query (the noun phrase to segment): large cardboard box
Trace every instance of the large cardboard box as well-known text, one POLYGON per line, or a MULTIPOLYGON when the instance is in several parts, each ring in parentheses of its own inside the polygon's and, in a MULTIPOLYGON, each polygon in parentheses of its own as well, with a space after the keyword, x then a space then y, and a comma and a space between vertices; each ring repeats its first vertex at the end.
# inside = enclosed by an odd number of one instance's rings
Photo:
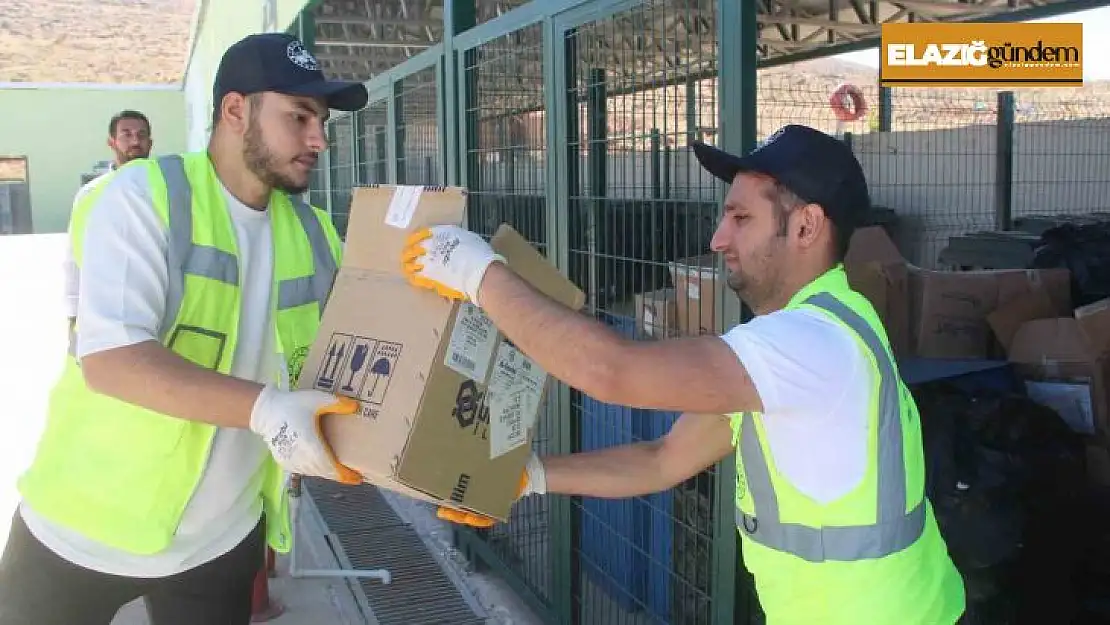
POLYGON ((674 286, 676 300, 677 330, 678 334, 693 336, 709 334, 720 334, 723 329, 717 319, 716 302, 719 275, 716 255, 709 254, 681 259, 668 264, 674 286))
MULTIPOLYGON (((405 239, 412 232, 430 225, 462 223, 467 196, 463 189, 383 186, 354 189, 344 257, 322 319, 319 335, 307 357, 297 386, 333 392, 359 400, 361 415, 326 417, 322 429, 341 462, 362 473, 367 482, 417 498, 505 520, 515 499, 548 379, 547 373, 505 340, 482 312, 470 303, 456 303, 408 284, 401 271, 400 257, 405 239)), ((512 229, 503 225, 490 242, 513 270, 541 292, 574 309, 582 308, 585 296, 512 229)))

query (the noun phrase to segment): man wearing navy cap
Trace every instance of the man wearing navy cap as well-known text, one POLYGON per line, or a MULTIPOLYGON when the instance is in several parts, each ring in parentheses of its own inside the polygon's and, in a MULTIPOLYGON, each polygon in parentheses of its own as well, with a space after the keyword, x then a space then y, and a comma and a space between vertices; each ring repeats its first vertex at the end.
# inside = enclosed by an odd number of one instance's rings
POLYGON ((114 171, 76 208, 71 227, 72 254, 81 271, 76 323, 63 374, 51 393, 47 423, 31 466, 18 482, 22 498, 0 566, 0 625, 109 625, 122 605, 144 596, 153 625, 249 624, 253 581, 262 564, 265 545, 287 553, 292 539, 285 484, 286 471, 357 483, 359 475, 337 463, 317 427, 320 412, 352 414, 356 404, 319 391, 293 391, 340 260, 341 244, 327 214, 301 200, 326 140, 323 127, 331 109, 355 111, 369 99, 364 85, 327 80, 301 41, 280 33, 246 37, 226 50, 214 82, 212 135, 205 151, 132 161, 114 171))
MULTIPOLYGON (((413 235, 401 260, 412 284, 479 305, 512 342, 552 375, 601 402, 684 413, 661 440, 571 455, 530 459, 522 493, 556 493, 618 499, 660 491, 679 484, 735 452, 737 471, 735 516, 744 555, 770 625, 937 625, 957 623, 965 609, 964 589, 923 492, 924 466, 919 417, 913 400, 899 376, 882 323, 869 302, 849 286, 842 263, 854 230, 870 212, 869 194, 861 166, 845 143, 811 128, 794 124, 781 129, 751 153, 739 157, 698 142, 693 150, 706 171, 731 185, 711 245, 728 267, 727 283, 757 316, 722 335, 639 342, 622 338, 607 327, 540 295, 515 275, 479 236, 458 227, 436 227, 413 235)), ((479 526, 491 524, 488 519, 443 509, 440 517, 479 526)))

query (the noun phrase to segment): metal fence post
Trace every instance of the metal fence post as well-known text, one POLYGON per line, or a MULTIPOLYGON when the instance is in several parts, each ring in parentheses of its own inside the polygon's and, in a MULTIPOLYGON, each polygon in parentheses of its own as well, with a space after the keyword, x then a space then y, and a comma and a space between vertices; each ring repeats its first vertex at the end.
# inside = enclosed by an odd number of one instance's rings
POLYGON ((1013 147, 1015 116, 1015 96, 1013 91, 1002 91, 997 94, 996 157, 995 220, 996 228, 1000 230, 1009 230, 1012 225, 1013 169, 1014 154, 1013 147))
POLYGON ((394 103, 393 132, 395 139, 395 150, 393 157, 395 172, 394 180, 396 184, 407 184, 407 161, 408 153, 405 133, 404 94, 403 90, 405 78, 399 78, 393 84, 392 99, 394 103))
POLYGON ((879 86, 878 130, 881 132, 890 132, 892 129, 893 107, 891 87, 879 86))
MULTIPOLYGON (((717 19, 719 55, 718 64, 720 147, 732 153, 744 153, 753 148, 756 142, 757 34, 757 10, 755 0, 717 0, 717 19)), ((738 574, 741 564, 738 536, 734 520, 736 467, 733 457, 729 457, 717 464, 714 499, 714 537, 712 555, 712 622, 719 625, 748 622, 748 603, 744 598, 750 593, 740 590, 739 580, 747 581, 747 576, 738 574)), ((726 319, 724 303, 728 297, 732 297, 723 280, 718 282, 717 313, 727 326, 750 316, 745 306, 741 308, 740 319, 726 319)), ((719 260, 718 270, 723 273, 725 269, 719 260)))
POLYGON ((459 122, 465 117, 465 107, 459 108, 460 81, 466 78, 458 73, 457 55, 454 45, 454 36, 475 26, 476 10, 476 0, 443 0, 444 31, 443 38, 442 81, 440 85, 440 97, 444 112, 443 119, 444 125, 443 130, 445 162, 444 167, 446 185, 461 185, 460 167, 465 163, 466 155, 462 149, 459 135, 461 131, 459 122))
POLYGON ((385 182, 392 184, 397 183, 398 164, 398 156, 400 148, 398 144, 398 135, 397 131, 399 114, 395 96, 395 84, 390 82, 390 88, 386 100, 387 104, 386 139, 386 178, 385 182))

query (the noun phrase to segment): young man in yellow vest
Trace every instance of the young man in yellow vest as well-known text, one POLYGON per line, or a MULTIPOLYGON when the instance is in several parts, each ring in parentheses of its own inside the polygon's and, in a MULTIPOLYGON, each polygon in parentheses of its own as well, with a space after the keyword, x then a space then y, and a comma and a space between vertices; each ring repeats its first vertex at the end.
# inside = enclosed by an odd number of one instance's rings
POLYGON ((249 624, 253 580, 262 563, 265 545, 287 552, 292 538, 285 491, 286 471, 347 481, 359 478, 336 463, 317 426, 318 412, 352 413, 354 406, 326 393, 291 390, 313 338, 340 259, 341 244, 327 214, 302 202, 318 153, 325 149, 324 123, 331 109, 358 110, 368 101, 363 85, 328 81, 300 41, 280 33, 249 36, 226 50, 214 82, 214 128, 207 151, 132 161, 111 173, 77 208, 70 236, 80 279, 75 335, 63 373, 50 395, 48 418, 33 463, 18 483, 22 498, 0 566, 0 625, 109 625, 120 606, 144 596, 154 625, 249 624))
MULTIPOLYGON (((746 565, 752 572, 769 625, 953 625, 965 610, 965 593, 924 493, 924 470, 919 417, 913 400, 899 376, 883 326, 869 302, 849 286, 841 263, 854 229, 871 205, 862 169, 849 148, 833 137, 804 126, 787 126, 750 154, 739 158, 700 143, 694 148, 702 166, 731 185, 711 246, 729 268, 728 284, 757 315, 723 335, 640 342, 623 339, 605 326, 543 297, 514 275, 479 236, 457 227, 438 227, 413 236, 402 260, 413 284, 476 302, 514 343, 553 376, 603 402, 685 413, 660 441, 530 461, 524 491, 618 498, 660 491, 677 484, 735 452, 738 473, 735 515, 746 565)), ((441 517, 482 526, 489 520, 442 510, 441 517)))

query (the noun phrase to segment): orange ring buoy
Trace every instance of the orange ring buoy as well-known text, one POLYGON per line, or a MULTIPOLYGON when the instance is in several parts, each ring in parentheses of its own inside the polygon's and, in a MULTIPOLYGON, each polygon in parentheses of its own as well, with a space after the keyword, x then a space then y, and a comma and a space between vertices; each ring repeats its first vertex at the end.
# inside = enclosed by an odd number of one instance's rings
POLYGON ((863 118, 867 113, 868 109, 866 101, 862 92, 859 88, 851 84, 843 84, 834 91, 829 100, 832 109, 838 121, 847 122, 856 121, 863 118), (852 105, 850 110, 845 101, 849 99, 852 105))

